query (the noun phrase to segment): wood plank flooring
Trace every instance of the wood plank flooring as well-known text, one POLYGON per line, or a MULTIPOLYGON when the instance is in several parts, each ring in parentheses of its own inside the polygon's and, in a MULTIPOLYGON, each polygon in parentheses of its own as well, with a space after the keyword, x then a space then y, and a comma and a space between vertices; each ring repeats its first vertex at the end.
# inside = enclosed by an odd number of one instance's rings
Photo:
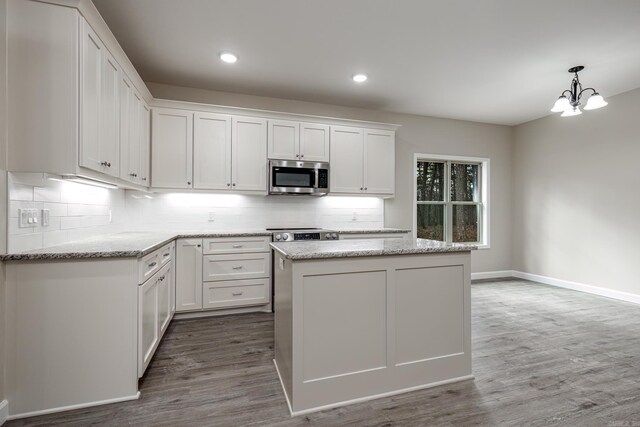
POLYGON ((525 281, 507 280, 472 285, 474 380, 390 397, 294 418, 290 417, 272 362, 273 354, 272 316, 265 313, 178 321, 172 323, 141 384, 140 400, 7 422, 7 426, 85 426, 89 425, 206 426, 510 426, 640 426, 640 306, 525 281))

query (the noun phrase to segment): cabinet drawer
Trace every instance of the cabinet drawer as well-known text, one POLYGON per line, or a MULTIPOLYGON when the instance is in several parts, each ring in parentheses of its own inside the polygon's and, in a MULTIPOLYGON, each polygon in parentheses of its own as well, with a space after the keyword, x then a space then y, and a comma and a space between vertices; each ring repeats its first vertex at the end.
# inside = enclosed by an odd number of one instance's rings
POLYGON ((270 297, 270 292, 269 279, 254 279, 252 280, 243 280, 225 281, 205 283, 203 289, 203 308, 206 309, 268 304, 270 297))
POLYGON ((138 263, 139 267, 139 284, 142 284, 157 272, 161 266, 160 255, 160 251, 155 251, 143 257, 138 263))
POLYGON ((237 253, 270 252, 269 244, 270 242, 270 237, 234 237, 230 238, 219 238, 203 239, 203 252, 205 255, 214 254, 237 253))
POLYGON ((270 276, 270 253, 256 253, 252 254, 212 255, 205 255, 203 258, 203 282, 213 281, 228 280, 262 278, 266 278, 270 276))
POLYGON ((142 284, 157 272, 161 268, 168 264, 173 259, 174 247, 174 243, 173 241, 138 260, 139 273, 139 279, 138 284, 142 284))
POLYGON ((171 244, 166 245, 159 250, 159 257, 161 266, 163 266, 172 261, 174 256, 174 242, 169 243, 171 244))

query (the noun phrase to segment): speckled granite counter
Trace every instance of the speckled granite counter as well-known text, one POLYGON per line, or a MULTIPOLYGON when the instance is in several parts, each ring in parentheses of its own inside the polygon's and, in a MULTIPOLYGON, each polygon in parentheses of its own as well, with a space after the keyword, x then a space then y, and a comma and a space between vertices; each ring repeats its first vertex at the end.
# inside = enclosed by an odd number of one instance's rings
POLYGON ((409 233, 413 230, 406 229, 386 228, 380 229, 336 229, 335 231, 341 234, 381 234, 402 233, 409 233))
POLYGON ((0 254, 0 261, 60 259, 102 258, 119 257, 141 257, 178 238, 201 238, 234 237, 271 236, 270 232, 263 230, 259 231, 191 232, 127 232, 108 235, 63 244, 26 252, 4 254, 0 254))
POLYGON ((375 239, 373 240, 352 240, 330 241, 286 242, 271 243, 271 247, 283 254, 285 258, 295 260, 352 257, 377 256, 455 252, 464 252, 477 249, 477 246, 465 244, 447 244, 437 241, 421 239, 407 241, 400 239, 375 239))

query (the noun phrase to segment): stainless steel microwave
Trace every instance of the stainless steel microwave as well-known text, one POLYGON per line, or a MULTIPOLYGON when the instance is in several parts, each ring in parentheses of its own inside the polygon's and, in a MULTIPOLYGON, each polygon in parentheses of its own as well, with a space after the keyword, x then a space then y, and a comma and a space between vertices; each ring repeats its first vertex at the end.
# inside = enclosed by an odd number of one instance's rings
POLYGON ((329 164, 322 162, 308 162, 281 160, 269 160, 269 194, 280 195, 288 194, 295 195, 307 195, 322 196, 328 194, 329 190, 329 164))

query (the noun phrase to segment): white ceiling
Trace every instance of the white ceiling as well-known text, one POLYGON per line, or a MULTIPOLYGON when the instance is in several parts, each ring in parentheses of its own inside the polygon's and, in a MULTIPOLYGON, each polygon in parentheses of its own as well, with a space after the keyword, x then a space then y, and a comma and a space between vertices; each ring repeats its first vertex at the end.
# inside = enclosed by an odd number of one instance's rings
POLYGON ((583 85, 594 87, 605 97, 640 87, 640 0, 314 0, 93 0, 95 4, 145 81, 223 91, 492 123, 514 125, 544 116, 562 90, 569 87, 571 76, 565 71, 573 65, 585 65, 586 69, 580 74, 583 85), (240 60, 234 65, 223 64, 217 57, 222 50, 234 51, 240 60), (356 72, 368 73, 370 80, 363 84, 354 84, 349 77, 356 72))

